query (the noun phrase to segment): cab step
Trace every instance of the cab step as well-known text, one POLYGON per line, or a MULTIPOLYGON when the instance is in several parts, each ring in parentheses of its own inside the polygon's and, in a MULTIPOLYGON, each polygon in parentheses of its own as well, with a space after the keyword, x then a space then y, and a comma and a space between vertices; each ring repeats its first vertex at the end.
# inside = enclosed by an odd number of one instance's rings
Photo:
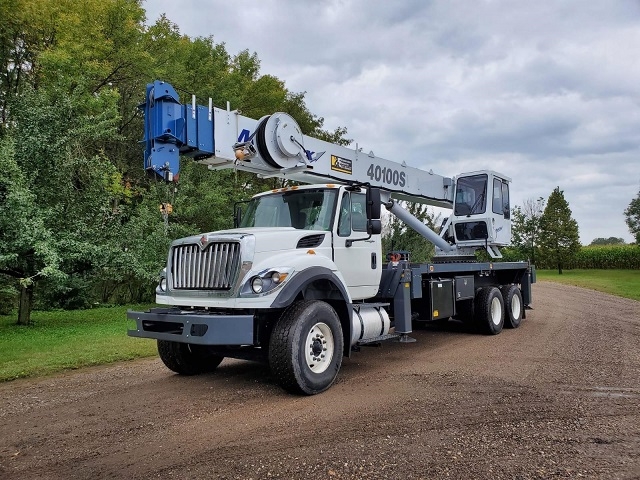
POLYGON ((400 338, 401 335, 393 333, 391 334, 382 335, 366 339, 357 342, 357 346, 369 346, 372 344, 376 344, 385 341, 392 340, 400 338))

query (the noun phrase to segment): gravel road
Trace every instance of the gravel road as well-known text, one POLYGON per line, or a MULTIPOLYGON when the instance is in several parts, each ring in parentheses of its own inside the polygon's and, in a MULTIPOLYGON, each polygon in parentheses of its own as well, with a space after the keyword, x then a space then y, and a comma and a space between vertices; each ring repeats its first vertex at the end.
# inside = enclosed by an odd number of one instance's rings
POLYGON ((226 359, 215 373, 197 377, 180 377, 169 372, 156 358, 81 370, 43 379, 17 381, 0 384, 0 479, 89 479, 208 478, 231 479, 303 478, 324 479, 359 478, 384 479, 541 479, 558 478, 623 479, 640 478, 640 303, 582 289, 542 282, 534 286, 534 308, 519 328, 490 337, 467 332, 458 321, 414 331, 418 343, 365 348, 344 362, 336 384, 327 392, 310 398, 287 395, 275 384, 266 367, 248 362, 226 359))

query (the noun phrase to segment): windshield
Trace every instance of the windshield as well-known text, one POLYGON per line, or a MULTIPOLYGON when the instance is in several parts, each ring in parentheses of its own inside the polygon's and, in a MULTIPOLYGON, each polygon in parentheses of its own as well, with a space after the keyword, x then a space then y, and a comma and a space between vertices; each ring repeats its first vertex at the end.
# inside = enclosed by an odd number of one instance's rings
POLYGON ((275 193, 254 198, 249 203, 240 223, 240 227, 292 227, 298 229, 305 229, 329 231, 334 215, 338 189, 302 189, 275 193))
POLYGON ((457 179, 455 202, 455 206, 454 215, 460 216, 484 213, 486 209, 486 201, 487 175, 482 174, 473 176, 464 177, 457 179))

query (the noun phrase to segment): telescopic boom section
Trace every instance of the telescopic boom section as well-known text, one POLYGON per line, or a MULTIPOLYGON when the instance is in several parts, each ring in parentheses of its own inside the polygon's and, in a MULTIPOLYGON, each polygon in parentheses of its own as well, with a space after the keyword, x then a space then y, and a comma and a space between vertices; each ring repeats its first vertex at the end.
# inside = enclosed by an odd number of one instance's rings
POLYGON ((418 219, 396 202, 391 201, 385 205, 388 211, 390 212, 408 226, 413 229, 444 252, 451 252, 455 250, 455 246, 450 244, 442 238, 418 219))
POLYGON ((147 86, 146 103, 141 106, 145 114, 145 168, 170 181, 179 171, 179 155, 187 155, 214 170, 232 168, 252 172, 260 176, 285 178, 305 183, 332 182, 344 184, 368 184, 390 192, 393 198, 448 208, 452 207, 454 191, 452 179, 409 166, 404 161, 398 163, 375 156, 373 152, 365 153, 359 148, 351 149, 303 135, 296 121, 285 113, 275 113, 257 120, 245 117, 234 111, 213 107, 209 99, 209 106, 197 106, 194 98, 191 104, 182 105, 173 87, 165 82, 157 81, 147 86))

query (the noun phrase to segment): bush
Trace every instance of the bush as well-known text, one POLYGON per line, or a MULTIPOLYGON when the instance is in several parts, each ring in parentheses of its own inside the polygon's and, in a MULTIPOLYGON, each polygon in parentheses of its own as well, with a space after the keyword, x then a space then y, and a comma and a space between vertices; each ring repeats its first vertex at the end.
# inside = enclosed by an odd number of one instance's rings
POLYGON ((48 279, 42 280, 36 290, 34 305, 34 309, 43 311, 60 309, 69 310, 85 309, 90 308, 97 299, 91 290, 89 284, 82 275, 68 276, 64 281, 52 281, 48 279))
POLYGON ((513 247, 504 247, 500 249, 503 256, 501 261, 506 262, 531 261, 530 257, 530 252, 524 252, 517 248, 513 247))

